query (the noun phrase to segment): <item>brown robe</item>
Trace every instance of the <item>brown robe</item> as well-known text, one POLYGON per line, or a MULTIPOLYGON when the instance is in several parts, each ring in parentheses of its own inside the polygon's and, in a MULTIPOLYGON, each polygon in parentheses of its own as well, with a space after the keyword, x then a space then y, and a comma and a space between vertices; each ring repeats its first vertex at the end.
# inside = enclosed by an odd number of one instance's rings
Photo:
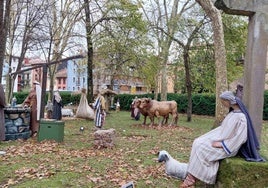
POLYGON ((6 140, 5 139, 5 123, 4 110, 5 105, 6 107, 5 95, 4 90, 2 84, 0 84, 0 141, 6 140))
POLYGON ((39 128, 39 121, 37 119, 37 97, 36 90, 34 89, 32 89, 27 97, 23 103, 25 105, 29 106, 31 109, 31 116, 30 125, 30 129, 32 132, 32 134, 37 133, 39 128))

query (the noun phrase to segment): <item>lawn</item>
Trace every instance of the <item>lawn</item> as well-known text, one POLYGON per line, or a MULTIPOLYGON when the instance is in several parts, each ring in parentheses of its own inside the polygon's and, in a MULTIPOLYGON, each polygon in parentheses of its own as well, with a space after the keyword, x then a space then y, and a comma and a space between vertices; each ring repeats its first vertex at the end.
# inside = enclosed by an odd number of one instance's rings
MULTIPOLYGON (((178 126, 171 127, 167 126, 157 127, 140 126, 143 121, 143 116, 140 121, 131 120, 129 112, 122 111, 120 112, 111 111, 107 117, 104 129, 114 128, 116 131, 116 139, 114 148, 98 149, 94 148, 94 144, 93 131, 94 127, 93 121, 81 119, 69 118, 64 118, 65 125, 64 130, 64 142, 46 141, 38 142, 35 137, 25 141, 21 140, 1 142, 0 146, 0 150, 4 150, 8 153, 0 156, 1 160, 0 169, 0 187, 7 187, 43 188, 52 187, 78 187, 111 188, 118 187, 132 180, 137 188, 157 187, 158 188, 176 188, 182 181, 165 175, 163 164, 157 162, 157 152, 164 149, 168 151, 173 157, 182 162, 188 162, 192 142, 194 138, 210 130, 214 121, 213 117, 193 116, 192 122, 186 122, 186 116, 181 114, 179 116, 178 126), (84 131, 80 132, 81 125, 85 127, 84 131)), ((268 123, 264 123, 262 135, 262 154, 268 157, 268 123)))

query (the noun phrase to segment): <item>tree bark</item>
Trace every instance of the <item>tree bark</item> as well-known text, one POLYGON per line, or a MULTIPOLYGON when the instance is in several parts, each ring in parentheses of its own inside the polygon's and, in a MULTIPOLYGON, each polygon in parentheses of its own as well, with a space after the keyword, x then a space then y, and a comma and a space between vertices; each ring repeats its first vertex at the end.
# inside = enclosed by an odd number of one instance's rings
POLYGON ((214 126, 218 126, 223 119, 227 112, 227 109, 221 104, 219 96, 221 92, 225 91, 228 87, 227 82, 227 72, 226 59, 226 55, 224 39, 224 34, 222 22, 221 15, 220 11, 215 7, 212 1, 213 0, 196 0, 206 13, 208 16, 212 21, 213 35, 215 51, 216 83, 216 111, 215 113, 216 117, 215 121, 214 126))
POLYGON ((187 105, 187 121, 189 122, 191 121, 192 109, 192 85, 190 71, 190 61, 189 52, 189 48, 186 48, 185 46, 183 56, 184 60, 185 72, 186 75, 185 78, 187 93, 188 104, 187 105))
POLYGON ((2 73, 5 56, 6 49, 7 33, 9 26, 10 8, 11 0, 1 0, 0 3, 0 79, 0 83, 2 83, 2 73))
POLYGON ((88 86, 87 91, 87 95, 88 101, 92 101, 91 102, 94 100, 93 97, 93 72, 92 74, 93 66, 93 44, 91 36, 91 31, 92 29, 90 17, 91 13, 90 11, 89 2, 88 0, 84 0, 85 7, 86 23, 86 30, 87 36, 86 34, 87 43, 88 53, 87 51, 88 61, 88 65, 87 69, 88 75, 87 80, 88 86))

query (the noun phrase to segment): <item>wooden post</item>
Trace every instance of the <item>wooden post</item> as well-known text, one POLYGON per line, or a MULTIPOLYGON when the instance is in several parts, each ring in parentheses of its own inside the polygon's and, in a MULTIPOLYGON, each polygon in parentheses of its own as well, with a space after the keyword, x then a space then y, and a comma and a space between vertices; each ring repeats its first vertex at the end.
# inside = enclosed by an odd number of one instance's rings
POLYGON ((46 91, 47 75, 47 69, 48 65, 46 64, 44 64, 43 67, 42 83, 42 87, 41 102, 40 117, 41 118, 39 119, 44 118, 45 107, 46 101, 45 102, 46 96, 46 91))

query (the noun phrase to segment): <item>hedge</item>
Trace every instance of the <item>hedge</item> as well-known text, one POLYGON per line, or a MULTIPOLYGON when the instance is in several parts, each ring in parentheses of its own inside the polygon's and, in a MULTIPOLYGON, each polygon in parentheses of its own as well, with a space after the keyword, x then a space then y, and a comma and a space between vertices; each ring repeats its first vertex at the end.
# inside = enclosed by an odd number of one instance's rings
MULTIPOLYGON (((74 105, 78 105, 80 101, 80 94, 72 94, 71 92, 65 91, 64 91, 60 92, 60 93, 63 103, 63 105, 73 104, 74 105)), ((30 92, 16 92, 18 93, 14 93, 14 95, 17 99, 17 104, 22 104, 24 100, 25 100, 29 93, 30 92)), ((48 99, 48 93, 47 91, 45 101, 49 100, 48 99)))
MULTIPOLYGON (((215 104, 216 100, 215 98, 215 94, 193 94, 192 97, 192 113, 198 115, 202 115, 215 116, 215 104)), ((130 110, 130 106, 132 102, 135 97, 141 98, 146 97, 154 99, 154 94, 150 93, 146 94, 139 95, 127 94, 119 94, 115 96, 114 101, 117 101, 118 98, 120 102, 120 106, 121 110, 130 110)), ((186 113, 187 111, 187 107, 188 103, 187 100, 187 96, 186 94, 182 94, 168 93, 167 96, 167 100, 174 100, 177 102, 178 106, 178 112, 181 113, 186 113)), ((74 105, 78 105, 80 101, 80 94, 72 94, 71 92, 63 91, 60 94, 63 100, 63 105, 67 105, 71 103, 74 105)), ((264 94, 263 118, 263 120, 268 120, 268 91, 265 91, 264 94)), ((26 92, 20 92, 18 93, 14 93, 14 95, 17 99, 17 104, 21 104, 27 96, 29 94, 26 92)), ((160 98, 160 93, 157 98, 158 101, 160 98)), ((48 96, 48 92, 46 96, 46 102, 48 97, 48 96)))

